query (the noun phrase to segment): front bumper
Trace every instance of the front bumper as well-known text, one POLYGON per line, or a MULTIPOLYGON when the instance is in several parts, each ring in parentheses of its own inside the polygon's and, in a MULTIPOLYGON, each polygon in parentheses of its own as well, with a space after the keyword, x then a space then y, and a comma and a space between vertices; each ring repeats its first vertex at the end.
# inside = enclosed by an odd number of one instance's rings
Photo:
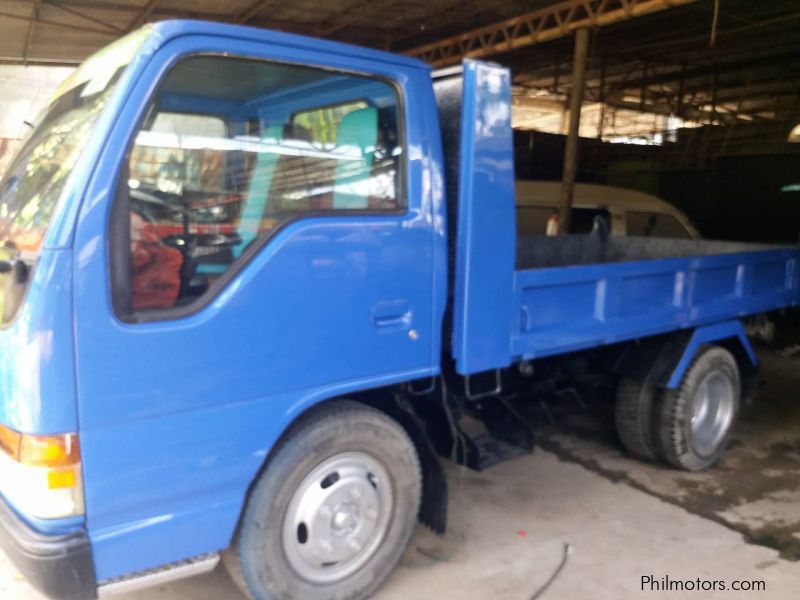
POLYGON ((15 512, 0 497, 0 546, 27 581, 45 595, 61 600, 89 600, 97 597, 97 588, 90 542, 85 531, 81 529, 67 534, 45 535, 34 530, 17 516, 15 512))

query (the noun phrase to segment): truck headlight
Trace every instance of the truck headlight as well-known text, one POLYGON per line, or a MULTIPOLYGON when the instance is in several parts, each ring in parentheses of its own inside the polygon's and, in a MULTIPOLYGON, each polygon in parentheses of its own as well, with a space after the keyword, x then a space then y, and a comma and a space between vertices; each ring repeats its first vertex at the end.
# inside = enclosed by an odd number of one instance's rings
POLYGON ((43 519, 53 519, 84 514, 84 503, 78 435, 73 433, 49 436, 22 434, 0 425, 0 491, 7 500, 26 515, 43 519))

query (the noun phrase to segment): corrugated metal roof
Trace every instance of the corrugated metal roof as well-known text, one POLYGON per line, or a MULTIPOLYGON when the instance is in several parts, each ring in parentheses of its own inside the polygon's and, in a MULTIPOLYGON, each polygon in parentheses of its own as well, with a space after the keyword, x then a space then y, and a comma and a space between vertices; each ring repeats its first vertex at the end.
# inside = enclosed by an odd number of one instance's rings
MULTIPOLYGON (((800 29, 800 6, 796 0, 725 0, 719 3, 717 26, 712 37, 714 0, 699 1, 593 30, 587 72, 586 101, 629 111, 636 111, 722 125, 738 122, 780 122, 780 131, 800 121, 800 29)), ((344 41, 380 49, 402 51, 557 4, 579 4, 574 0, 389 0, 0 0, 0 63, 73 64, 128 31, 150 21, 179 18, 225 21, 344 41)), ((565 26, 564 37, 492 57, 512 67, 516 94, 518 100, 563 102, 570 88, 572 41, 565 26)), ((598 6, 598 0, 581 0, 580 4, 598 6)), ((625 0, 630 7, 649 0, 625 0)), ((606 5, 620 0, 604 0, 606 5)))

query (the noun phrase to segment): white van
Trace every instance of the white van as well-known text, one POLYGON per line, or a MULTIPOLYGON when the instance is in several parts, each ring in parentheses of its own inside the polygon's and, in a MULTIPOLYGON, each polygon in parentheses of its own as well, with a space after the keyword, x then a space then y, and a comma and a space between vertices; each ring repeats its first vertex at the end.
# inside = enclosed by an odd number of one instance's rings
MULTIPOLYGON (((701 237, 686 215, 668 203, 654 196, 633 190, 603 185, 576 183, 574 191, 570 233, 590 233, 596 216, 605 217, 612 235, 697 239, 701 237)), ((516 181, 516 193, 518 230, 520 234, 546 234, 548 218, 558 212, 561 190, 561 181, 516 181)))

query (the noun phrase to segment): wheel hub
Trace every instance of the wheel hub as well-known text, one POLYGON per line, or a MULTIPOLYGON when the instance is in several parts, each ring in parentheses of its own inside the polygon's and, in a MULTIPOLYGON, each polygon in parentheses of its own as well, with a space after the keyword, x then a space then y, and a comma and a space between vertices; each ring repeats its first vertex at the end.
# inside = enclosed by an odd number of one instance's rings
POLYGON ((735 389, 733 383, 726 373, 720 370, 713 370, 706 375, 698 386, 694 397, 691 422, 692 444, 696 452, 704 456, 708 456, 714 453, 724 441, 733 422, 735 407, 735 389))
POLYGON ((335 508, 331 526, 333 533, 337 535, 348 535, 353 533, 360 525, 360 510, 357 504, 349 502, 340 504, 335 508))
POLYGON ((313 583, 330 583, 347 577, 359 569, 372 557, 382 541, 388 528, 393 506, 393 496, 387 472, 379 462, 367 454, 359 452, 347 452, 330 457, 312 470, 298 486, 289 504, 283 526, 283 546, 290 564, 299 575, 313 583))

